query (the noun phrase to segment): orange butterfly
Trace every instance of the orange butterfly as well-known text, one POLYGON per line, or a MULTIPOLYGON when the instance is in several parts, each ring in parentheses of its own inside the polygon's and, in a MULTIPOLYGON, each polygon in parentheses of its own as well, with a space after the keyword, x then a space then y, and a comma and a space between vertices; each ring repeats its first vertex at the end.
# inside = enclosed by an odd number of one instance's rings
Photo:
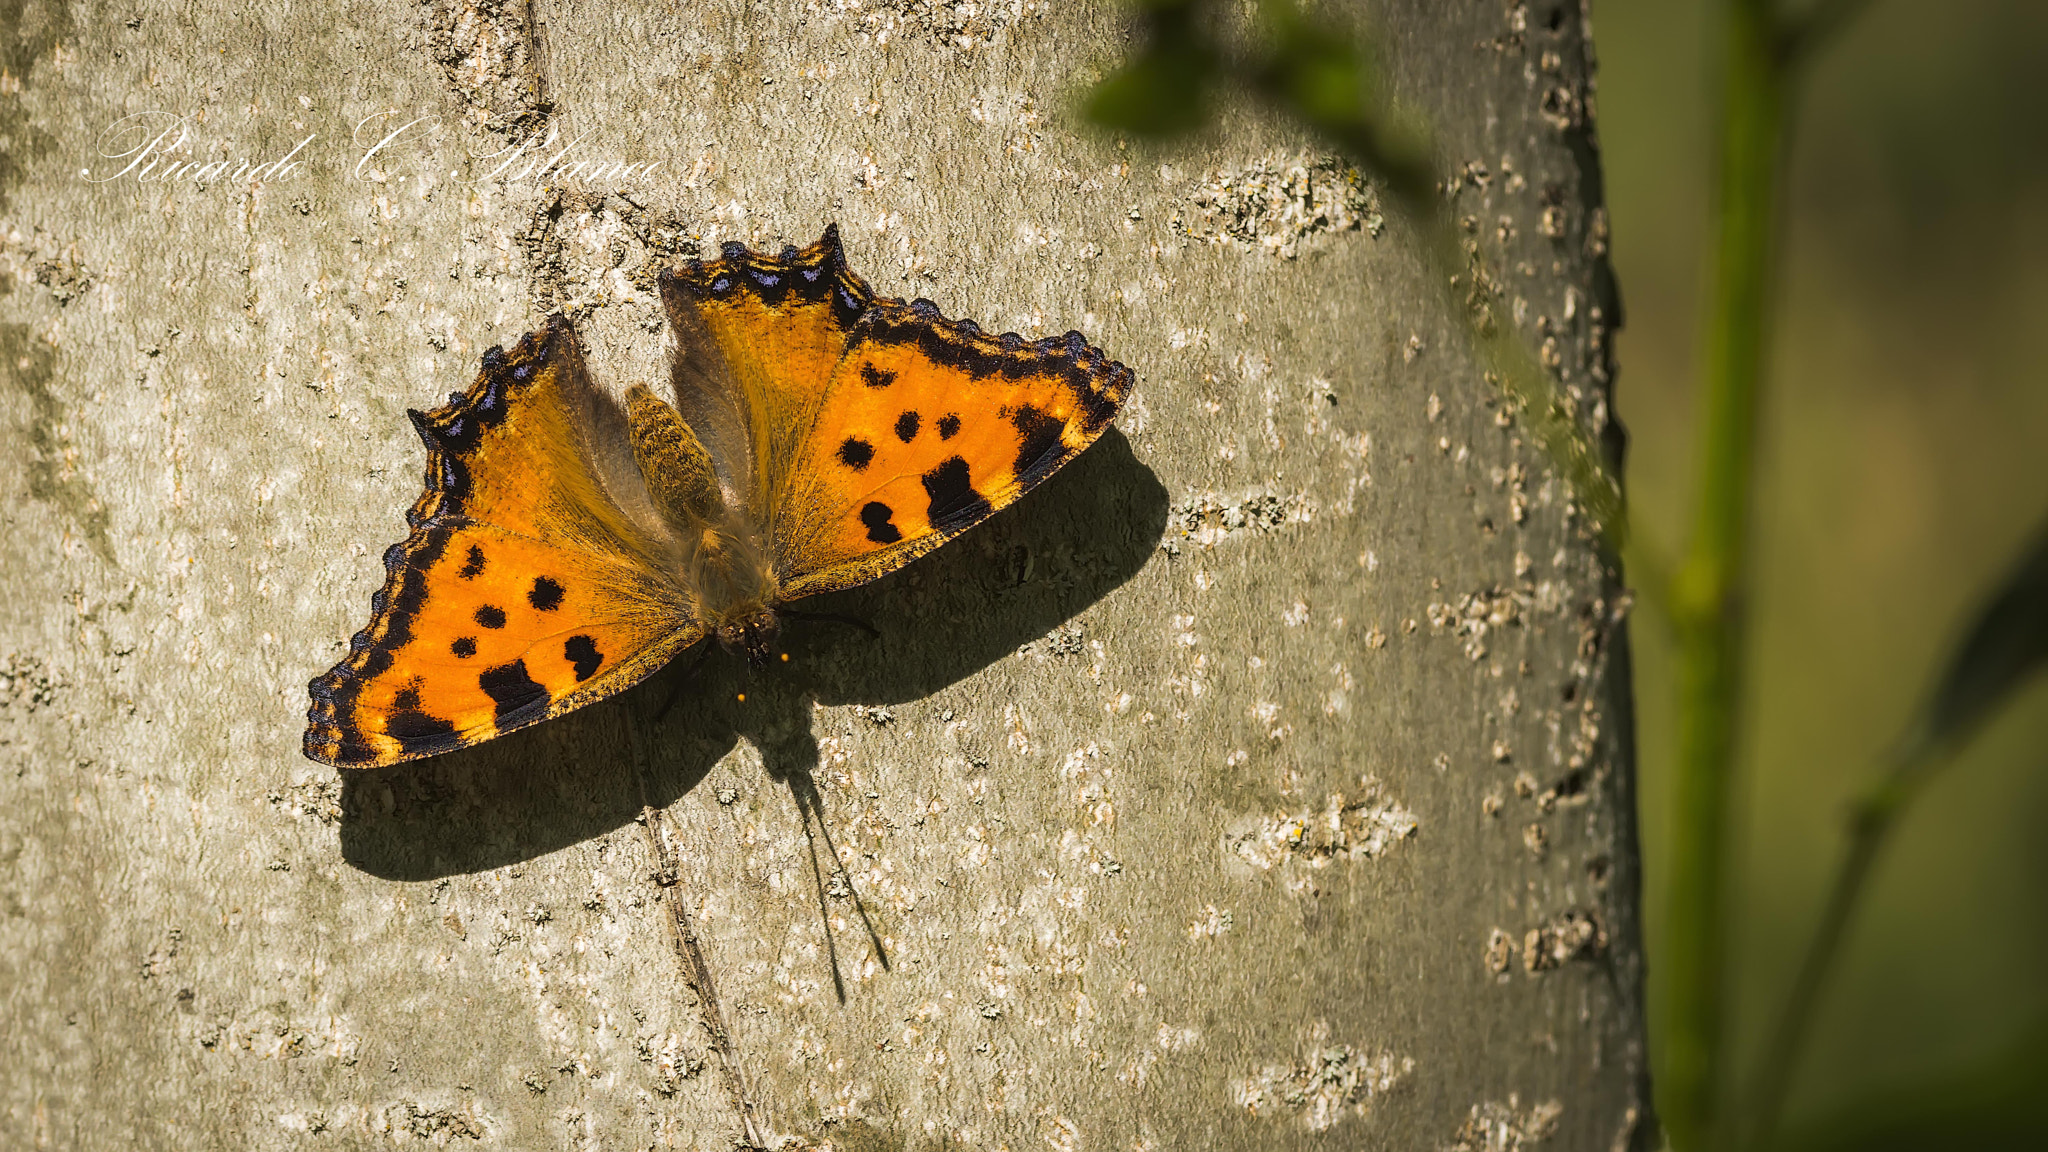
POLYGON ((305 755, 333 766, 376 768, 471 745, 624 691, 709 634, 758 663, 769 653, 781 604, 871 581, 919 557, 1014 501, 1094 441, 1115 416, 1133 377, 1076 333, 1033 342, 945 319, 930 301, 878 298, 846 265, 835 225, 816 244, 772 258, 729 243, 718 260, 664 272, 661 295, 676 339, 669 399, 635 385, 622 404, 590 381, 573 328, 559 314, 508 352, 491 348, 474 385, 434 411, 408 413, 429 449, 425 491, 407 515, 411 535, 385 552, 386 581, 344 661, 311 683, 305 755))

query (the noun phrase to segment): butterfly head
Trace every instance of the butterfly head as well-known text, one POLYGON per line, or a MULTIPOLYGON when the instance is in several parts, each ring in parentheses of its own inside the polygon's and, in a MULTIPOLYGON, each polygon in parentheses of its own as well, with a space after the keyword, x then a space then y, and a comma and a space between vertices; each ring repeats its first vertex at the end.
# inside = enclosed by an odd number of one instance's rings
POLYGON ((773 644, 779 630, 779 621, 771 608, 759 605, 742 609, 728 616, 714 631, 718 640, 727 651, 745 656, 749 664, 755 668, 766 667, 773 653, 773 644))

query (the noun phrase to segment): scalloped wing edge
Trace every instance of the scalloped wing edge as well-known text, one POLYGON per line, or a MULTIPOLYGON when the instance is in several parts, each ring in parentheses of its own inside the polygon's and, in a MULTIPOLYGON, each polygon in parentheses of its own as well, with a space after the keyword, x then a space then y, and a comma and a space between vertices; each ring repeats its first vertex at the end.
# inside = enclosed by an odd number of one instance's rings
POLYGON ((556 716, 632 687, 703 636, 702 625, 689 624, 668 641, 651 648, 559 700, 542 699, 506 715, 486 734, 449 733, 392 757, 350 737, 358 729, 349 719, 357 689, 391 667, 395 651, 411 641, 410 623, 425 602, 425 571, 437 560, 451 529, 463 522, 461 500, 470 480, 458 453, 474 445, 481 428, 501 422, 515 391, 532 383, 560 340, 570 341, 568 351, 581 356, 572 324, 558 312, 516 342, 511 351, 495 345, 484 353, 478 377, 466 391, 450 393, 445 404, 424 412, 410 408, 407 414, 428 451, 423 492, 406 513, 409 535, 383 552, 384 581, 372 595, 370 623, 352 635, 347 656, 308 684, 310 702, 301 750, 311 760, 342 768, 382 767, 450 751, 556 716))

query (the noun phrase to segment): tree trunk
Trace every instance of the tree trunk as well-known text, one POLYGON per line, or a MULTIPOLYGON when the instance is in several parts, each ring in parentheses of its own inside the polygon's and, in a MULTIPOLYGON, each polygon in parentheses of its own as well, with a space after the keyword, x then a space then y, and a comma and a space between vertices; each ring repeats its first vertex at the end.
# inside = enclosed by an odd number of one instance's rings
MULTIPOLYGON (((1177 1148, 1627 1148, 1648 1137, 1624 601, 1559 480, 1474 363, 1404 221, 1382 218, 1373 189, 1282 124, 1235 110, 1196 144, 1164 150, 1095 135, 1071 108, 1127 47, 1119 8, 1016 0, 697 3, 682 11, 552 1, 146 8, 134 19, 16 1, 0 24, 0 375, 9 482, 0 640, 0 858, 5 860, 0 1140, 11 1147, 368 1147, 411 1139, 498 1147, 1177 1148), (722 657, 529 731, 398 769, 334 773, 299 756, 306 687, 363 623, 425 456, 404 415, 472 379, 482 351, 566 310, 608 387, 659 378, 664 360, 653 273, 726 240, 807 244, 832 220, 874 288, 1033 337, 1078 327, 1139 378, 1116 431, 1016 507, 883 582, 805 606, 863 617, 882 632, 793 623, 786 662, 752 676, 722 657), (151 171, 122 168, 176 114, 185 147, 151 171), (579 138, 565 158, 655 168, 524 172, 579 138), (487 157, 556 132, 553 150, 487 157)), ((1374 13, 1394 92, 1433 121, 1459 214, 1500 271, 1501 293, 1594 432, 1605 434, 1612 291, 1590 121, 1591 49, 1576 7, 1383 2, 1374 13)))

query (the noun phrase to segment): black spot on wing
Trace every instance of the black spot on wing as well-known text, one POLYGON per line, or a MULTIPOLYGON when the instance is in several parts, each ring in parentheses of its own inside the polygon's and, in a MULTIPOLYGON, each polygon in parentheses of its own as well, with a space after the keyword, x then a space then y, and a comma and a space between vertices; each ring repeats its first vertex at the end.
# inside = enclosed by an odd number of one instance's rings
POLYGON ((450 650, 456 657, 465 659, 474 656, 477 650, 475 638, 471 637, 459 637, 451 643, 450 650))
POLYGON ((308 684, 310 701, 306 745, 310 754, 319 750, 320 731, 330 728, 344 734, 355 731, 354 704, 364 685, 392 667, 394 652, 412 640, 411 623, 427 599, 426 572, 438 562, 453 534, 443 527, 419 531, 408 544, 393 544, 382 556, 387 575, 386 583, 371 596, 372 625, 352 635, 347 658, 308 684))
POLYGON ((464 579, 473 579, 484 571, 486 564, 486 557, 480 546, 472 545, 467 552, 466 562, 459 572, 460 577, 464 579))
POLYGON ((597 648, 593 637, 586 635, 576 635, 565 641, 564 656, 572 663, 576 677, 579 682, 589 679, 598 670, 604 659, 602 654, 597 648))
POLYGON ((495 715, 502 730, 506 718, 517 711, 549 699, 545 688, 530 677, 522 660, 516 660, 511 663, 488 669, 478 677, 479 687, 494 701, 495 715))
POLYGON ((450 722, 417 710, 396 711, 386 718, 385 733, 398 741, 405 752, 411 754, 429 754, 453 749, 461 744, 450 722))
POLYGON ((1013 468, 1020 484, 1028 487, 1057 468, 1068 455, 1060 437, 1064 422, 1030 405, 1023 405, 1008 415, 1019 436, 1019 445, 1013 468))
POLYGON ((558 608, 562 602, 564 595, 564 588, 553 579, 543 576, 535 579, 528 593, 528 602, 538 611, 552 611, 558 608))
POLYGON ((457 745, 452 724, 424 711, 420 690, 423 681, 415 677, 393 696, 393 710, 385 719, 385 733, 398 741, 407 753, 416 753, 444 750, 457 745))
POLYGON ((507 620, 506 613, 501 609, 493 605, 485 605, 478 608, 474 614, 474 621, 482 627, 489 629, 499 629, 504 627, 507 620))
POLYGON ((888 505, 878 502, 869 502, 861 510, 860 517, 867 530, 867 539, 880 544, 892 544, 903 538, 900 531, 893 523, 893 511, 888 505))
POLYGON ((937 427, 941 440, 948 440, 958 432, 961 426, 961 421, 959 415, 950 413, 940 418, 937 427))
POLYGON ((857 437, 848 437, 841 445, 837 454, 842 463, 856 472, 864 470, 873 458, 873 447, 857 437))
POLYGON ((928 518, 933 527, 944 534, 958 531, 986 516, 992 509, 987 500, 971 486, 968 463, 962 457, 954 456, 922 475, 921 481, 929 497, 928 518))
POLYGON ((1109 359, 1077 331, 1030 342, 1011 332, 989 338, 968 322, 948 322, 930 302, 919 300, 907 306, 882 304, 863 319, 865 339, 882 346, 914 346, 920 355, 939 365, 961 371, 977 381, 998 377, 1014 381, 1033 376, 1051 377, 1066 384, 1075 398, 1079 427, 1093 437, 1114 417, 1130 387, 1133 375, 1125 365, 1109 359))
POLYGON ((878 369, 873 363, 863 363, 861 367, 862 378, 868 387, 880 389, 887 387, 895 381, 897 373, 878 369))
POLYGON ((914 411, 907 411, 900 414, 894 424, 894 433, 903 443, 909 443, 916 437, 921 425, 921 419, 918 413, 914 411))

